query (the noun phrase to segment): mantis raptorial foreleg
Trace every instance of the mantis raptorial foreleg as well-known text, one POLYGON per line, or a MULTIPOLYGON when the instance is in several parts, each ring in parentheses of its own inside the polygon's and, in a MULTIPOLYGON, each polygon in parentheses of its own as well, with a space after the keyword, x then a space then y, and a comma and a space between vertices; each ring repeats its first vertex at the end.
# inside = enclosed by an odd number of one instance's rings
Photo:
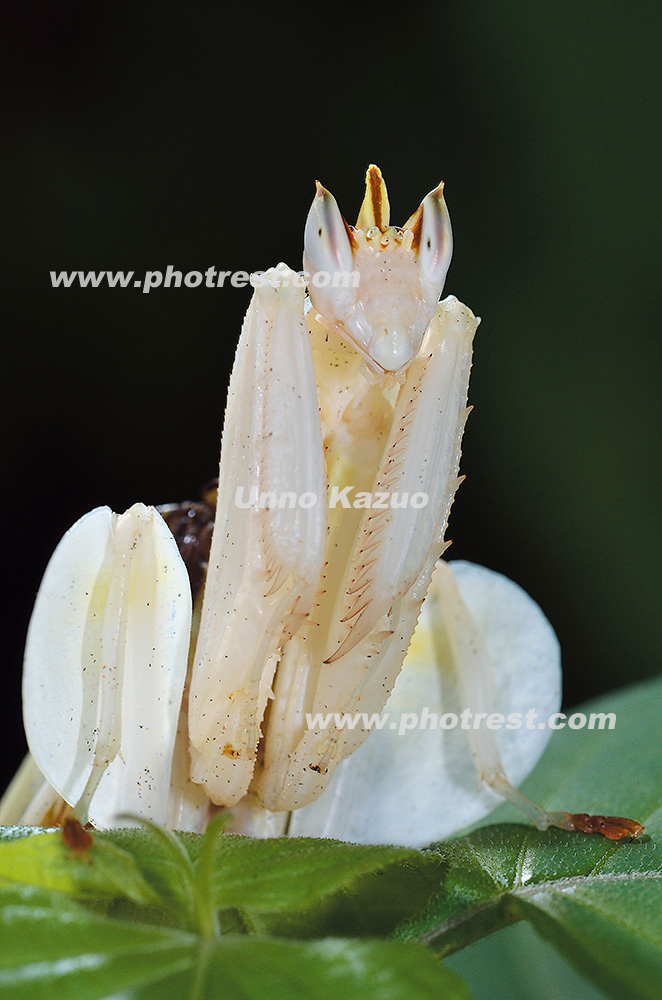
MULTIPOLYGON (((305 727, 305 713, 381 711, 402 665, 435 562, 444 547, 443 535, 450 506, 456 489, 461 437, 467 413, 466 400, 473 334, 478 323, 468 309, 451 297, 439 306, 416 360, 410 365, 387 418, 372 401, 372 413, 379 413, 378 431, 385 439, 364 488, 374 497, 381 495, 401 501, 402 507, 332 510, 324 587, 315 616, 316 629, 306 629, 287 644, 279 670, 265 742, 264 770, 257 785, 261 800, 268 809, 294 809, 313 799, 325 787, 338 763, 354 751, 368 734, 363 726, 340 733, 333 727, 322 730, 305 727), (413 507, 404 500, 417 495, 427 498, 424 506, 413 507), (351 524, 350 544, 344 544, 343 532, 351 524)), ((346 439, 351 429, 345 410, 335 437, 329 428, 326 439, 331 488, 334 473, 343 480, 361 473, 354 462, 348 471, 346 439)), ((365 456, 366 412, 356 419, 355 447, 365 456)), ((377 390, 366 386, 368 398, 377 390)))
POLYGON ((203 784, 210 798, 218 804, 234 804, 246 793, 253 772, 263 717, 281 647, 298 629, 313 606, 321 573, 326 520, 326 506, 320 502, 325 486, 319 407, 309 337, 303 321, 303 290, 287 280, 292 273, 283 264, 256 291, 244 323, 230 385, 222 445, 217 517, 209 561, 209 570, 189 698, 189 729, 193 781, 203 784), (278 504, 281 494, 317 497, 313 508, 278 504), (259 496, 270 491, 277 502, 261 506, 259 496))

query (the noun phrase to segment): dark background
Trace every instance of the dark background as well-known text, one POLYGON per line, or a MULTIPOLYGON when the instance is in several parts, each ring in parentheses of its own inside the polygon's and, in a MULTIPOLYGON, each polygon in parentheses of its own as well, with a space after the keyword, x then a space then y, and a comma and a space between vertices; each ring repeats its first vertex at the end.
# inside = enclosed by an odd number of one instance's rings
POLYGON ((168 0, 127 9, 114 5, 22 5, 12 19, 3 73, 14 94, 5 122, 3 411, 3 768, 8 779, 24 752, 20 719, 20 659, 31 606, 48 558, 64 531, 83 513, 101 503, 121 512, 138 499, 150 504, 197 497, 200 485, 216 473, 227 376, 250 289, 51 289, 49 270, 153 270, 261 269, 283 260, 299 268, 303 226, 317 176, 334 192, 350 222, 355 220, 368 162, 379 163, 389 184, 394 224, 402 223, 426 192, 444 178, 457 247, 446 287, 481 315, 470 397, 475 406, 465 438, 462 486, 451 517, 452 556, 478 561, 513 577, 541 603, 562 640, 567 704, 655 673, 659 668, 660 155, 659 3, 458 3, 355 7, 351 19, 338 7, 221 5, 188 6, 168 0))

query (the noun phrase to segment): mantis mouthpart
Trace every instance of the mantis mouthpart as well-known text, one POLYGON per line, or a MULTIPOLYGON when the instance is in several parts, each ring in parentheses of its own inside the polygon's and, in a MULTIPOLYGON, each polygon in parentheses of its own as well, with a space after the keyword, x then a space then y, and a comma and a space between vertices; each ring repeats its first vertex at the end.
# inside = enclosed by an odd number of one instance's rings
MULTIPOLYGON (((448 515, 458 485, 473 338, 480 320, 452 295, 439 302, 451 257, 452 235, 442 184, 429 193, 402 228, 390 227, 387 189, 378 168, 370 166, 356 227, 348 226, 331 194, 319 185, 305 228, 304 262, 309 298, 298 275, 283 263, 260 276, 244 322, 230 382, 221 449, 218 497, 204 590, 193 606, 186 567, 162 514, 139 503, 119 517, 103 507, 83 517, 64 537, 47 568, 28 632, 23 687, 25 724, 31 753, 0 805, 0 822, 60 822, 69 806, 81 823, 112 827, 127 812, 176 829, 202 830, 216 808, 232 809, 231 830, 260 836, 288 833, 422 846, 483 817, 505 795, 541 827, 599 830, 609 836, 637 835, 643 828, 629 820, 545 811, 514 788, 533 768, 552 732, 546 727, 495 734, 488 728, 373 732, 368 717, 388 709, 438 713, 462 711, 552 715, 560 706, 560 659, 557 638, 537 605, 512 582, 482 567, 441 561, 448 515), (354 715, 359 721, 350 727, 338 720, 354 715)), ((205 574, 197 561, 194 591, 205 574)))

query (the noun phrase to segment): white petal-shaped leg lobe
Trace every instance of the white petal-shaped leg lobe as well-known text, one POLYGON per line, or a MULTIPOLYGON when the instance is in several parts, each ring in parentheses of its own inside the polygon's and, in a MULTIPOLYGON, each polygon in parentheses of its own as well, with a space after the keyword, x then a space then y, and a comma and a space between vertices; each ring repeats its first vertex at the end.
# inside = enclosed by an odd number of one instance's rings
POLYGON ((105 772, 90 805, 90 820, 98 827, 118 825, 120 813, 134 814, 164 825, 168 818, 172 759, 186 674, 191 621, 191 595, 188 575, 171 532, 158 512, 142 505, 136 505, 118 519, 115 537, 116 554, 120 553, 124 574, 118 642, 123 644, 117 653, 122 680, 120 717, 121 722, 119 751, 105 772))
POLYGON ((265 285, 256 289, 243 326, 231 379, 222 441, 218 503, 190 694, 189 727, 193 781, 203 784, 209 797, 217 804, 233 805, 246 793, 253 771, 263 716, 281 646, 295 633, 313 606, 322 569, 326 522, 326 480, 316 384, 309 335, 303 320, 303 293, 292 271, 282 265, 265 275, 265 285))
MULTIPOLYGON (((303 695, 307 714, 380 712, 391 692, 401 668, 436 561, 445 546, 443 538, 450 507, 457 488, 461 441, 467 414, 466 401, 474 335, 478 323, 471 311, 452 296, 441 303, 426 335, 420 356, 411 364, 396 399, 389 435, 372 482, 373 497, 388 497, 385 507, 366 509, 351 538, 349 554, 343 547, 327 548, 327 577, 340 583, 324 593, 319 614, 328 624, 315 684, 303 695), (428 502, 402 502, 416 494, 428 502), (332 566, 340 560, 342 572, 333 574, 332 566), (397 497, 401 503, 392 506, 390 497, 397 497)), ((361 723, 352 730, 309 726, 291 747, 287 769, 277 785, 272 774, 268 790, 265 779, 261 791, 262 804, 271 809, 296 809, 310 802, 326 787, 337 764, 360 746, 369 731, 361 723)), ((301 674, 290 667, 289 643, 282 662, 289 667, 295 685, 303 691, 301 674)), ((357 511, 340 511, 346 517, 357 511)))
POLYGON ((491 732, 505 773, 513 784, 519 784, 530 772, 543 751, 552 731, 538 728, 560 705, 560 651, 554 631, 538 606, 521 588, 498 573, 461 561, 438 565, 405 664, 385 709, 390 715, 383 729, 375 730, 351 758, 342 762, 323 797, 292 814, 289 833, 296 836, 325 836, 367 843, 390 843, 419 847, 447 837, 489 813, 502 800, 484 784, 479 784, 470 739, 473 733, 462 727, 461 713, 468 708, 474 717, 476 712, 520 713, 521 727, 491 732), (455 657, 465 641, 471 640, 474 628, 490 660, 494 703, 484 688, 474 687, 475 669, 469 664, 470 683, 461 677, 466 666, 455 657), (451 570, 462 604, 460 622, 454 617, 458 607, 447 599, 449 585, 445 577, 451 570), (533 708, 537 714, 535 728, 527 728, 526 714, 533 708), (452 712, 461 721, 452 728, 442 728, 452 722, 452 712), (469 690, 474 703, 466 704, 469 690), (422 718, 427 728, 418 728, 422 718))
POLYGON ((40 588, 28 631, 23 680, 24 717, 30 750, 47 781, 70 805, 80 805, 96 827, 116 825, 118 812, 131 812, 165 823, 170 780, 170 768, 186 666, 190 630, 191 600, 187 573, 172 536, 158 512, 139 503, 119 518, 107 508, 99 508, 79 520, 62 539, 50 562, 40 588))
POLYGON ((57 792, 71 804, 80 799, 93 769, 99 717, 99 686, 101 668, 101 638, 113 556, 112 543, 115 516, 108 507, 99 507, 82 517, 63 537, 50 560, 40 586, 28 631, 23 670, 23 716, 29 748, 40 770, 57 792))

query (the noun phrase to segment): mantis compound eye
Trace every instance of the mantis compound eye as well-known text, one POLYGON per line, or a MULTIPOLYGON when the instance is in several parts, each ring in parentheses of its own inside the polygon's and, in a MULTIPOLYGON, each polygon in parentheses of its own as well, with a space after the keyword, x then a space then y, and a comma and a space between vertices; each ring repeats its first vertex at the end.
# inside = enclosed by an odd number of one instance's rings
POLYGON ((419 259, 423 280, 430 284, 432 293, 440 296, 452 256, 452 232, 449 214, 443 195, 443 183, 426 196, 415 216, 421 215, 420 230, 419 259))
POLYGON ((362 355, 369 369, 380 379, 388 372, 401 377, 418 353, 428 325, 435 311, 450 263, 452 244, 450 220, 443 196, 443 185, 430 192, 402 229, 389 225, 389 202, 385 183, 378 168, 370 165, 366 178, 366 191, 355 229, 346 223, 333 196, 319 184, 305 229, 304 267, 307 272, 310 301, 327 326, 352 343, 362 355))
POLYGON ((316 194, 307 219, 304 238, 305 254, 313 272, 327 272, 332 277, 340 270, 351 271, 354 263, 349 228, 343 218, 333 195, 317 181, 316 194))
POLYGON ((330 320, 338 322, 352 311, 356 298, 357 287, 350 287, 358 278, 358 273, 353 274, 355 268, 351 232, 341 213, 334 196, 317 181, 317 191, 306 222, 304 237, 304 268, 308 275, 310 299, 315 309, 330 320))

